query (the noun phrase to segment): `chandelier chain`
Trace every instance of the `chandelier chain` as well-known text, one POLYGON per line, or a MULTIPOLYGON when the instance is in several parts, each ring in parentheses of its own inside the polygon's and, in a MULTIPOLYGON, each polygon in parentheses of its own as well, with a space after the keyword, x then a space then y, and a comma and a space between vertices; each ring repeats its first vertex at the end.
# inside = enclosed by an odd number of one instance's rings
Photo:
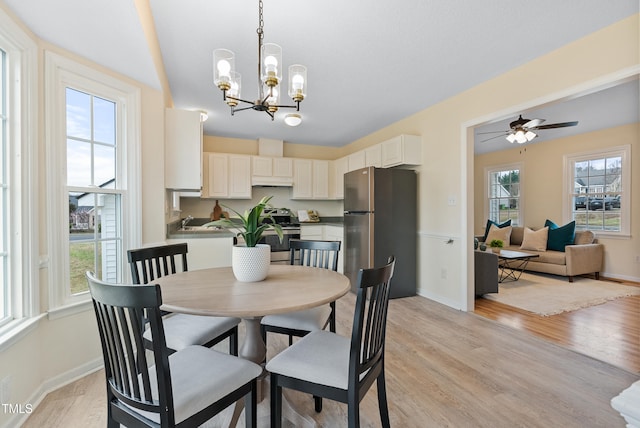
POLYGON ((258 37, 258 66, 257 75, 259 95, 259 99, 262 100, 264 96, 261 79, 262 69, 262 49, 264 33, 263 28, 264 24, 263 17, 263 1, 259 0, 259 22, 257 31, 258 37))

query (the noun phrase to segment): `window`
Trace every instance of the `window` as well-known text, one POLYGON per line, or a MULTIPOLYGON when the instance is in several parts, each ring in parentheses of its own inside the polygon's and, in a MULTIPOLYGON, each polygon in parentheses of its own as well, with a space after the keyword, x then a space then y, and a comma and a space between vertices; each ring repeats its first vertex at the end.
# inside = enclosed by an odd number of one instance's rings
POLYGON ((49 169, 47 202, 49 206, 50 304, 51 309, 72 308, 89 301, 85 272, 89 270, 105 281, 122 282, 127 279, 125 249, 140 246, 139 133, 139 90, 113 78, 49 52, 45 52, 45 83, 49 101, 46 107, 48 122, 47 158, 49 169))
POLYGON ((599 151, 567 156, 565 162, 567 182, 565 186, 568 195, 566 199, 569 205, 567 212, 571 213, 569 220, 575 220, 577 228, 601 231, 601 234, 628 235, 629 227, 629 221, 630 169, 628 164, 630 157, 630 145, 599 151))
POLYGON ((74 89, 66 87, 67 184, 69 204, 69 235, 70 295, 76 295, 88 290, 84 272, 88 270, 96 273, 101 279, 112 282, 121 281, 121 266, 118 262, 122 254, 121 200, 122 188, 116 177, 116 164, 118 145, 116 139, 116 117, 117 103, 74 89))
POLYGON ((16 327, 36 314, 38 283, 38 261, 37 217, 30 214, 37 211, 37 195, 36 190, 38 158, 37 153, 37 95, 38 91, 36 62, 37 47, 0 8, 0 331, 0 346, 16 327))
POLYGON ((522 224, 520 191, 521 187, 521 176, 522 166, 518 164, 495 167, 487 170, 487 186, 488 218, 493 221, 498 223, 502 223, 507 220, 511 219, 513 226, 522 224))

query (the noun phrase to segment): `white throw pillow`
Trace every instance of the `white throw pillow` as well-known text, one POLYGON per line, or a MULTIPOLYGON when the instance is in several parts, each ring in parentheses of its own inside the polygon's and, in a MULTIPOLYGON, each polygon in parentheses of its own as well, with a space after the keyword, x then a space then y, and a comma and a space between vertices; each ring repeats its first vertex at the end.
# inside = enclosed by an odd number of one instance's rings
POLYGON ((524 230, 523 241, 520 249, 526 250, 537 251, 546 251, 549 227, 545 227, 536 231, 533 230, 525 226, 524 230))
POLYGON ((503 241, 503 247, 510 245, 510 238, 512 230, 512 226, 507 226, 500 228, 492 224, 490 228, 485 241, 488 246, 492 240, 498 239, 503 241))

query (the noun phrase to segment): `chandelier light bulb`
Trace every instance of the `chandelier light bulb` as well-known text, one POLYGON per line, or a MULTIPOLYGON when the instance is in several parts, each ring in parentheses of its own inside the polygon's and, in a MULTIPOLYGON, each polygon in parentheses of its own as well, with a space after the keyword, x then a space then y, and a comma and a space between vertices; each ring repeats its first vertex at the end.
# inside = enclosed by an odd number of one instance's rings
POLYGON ((230 76, 230 72, 231 68, 230 63, 226 60, 220 60, 217 65, 218 71, 220 76, 229 78, 230 76))
POLYGON ((304 77, 298 74, 296 74, 292 79, 292 85, 294 90, 301 90, 303 87, 304 81, 304 77))

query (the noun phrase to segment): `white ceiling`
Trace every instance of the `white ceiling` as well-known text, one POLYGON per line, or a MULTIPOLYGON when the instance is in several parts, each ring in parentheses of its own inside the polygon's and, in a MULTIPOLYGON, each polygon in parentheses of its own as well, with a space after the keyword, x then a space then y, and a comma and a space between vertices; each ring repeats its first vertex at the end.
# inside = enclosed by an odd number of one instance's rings
MULTIPOLYGON (((254 99, 257 95, 257 0, 216 1, 212 0, 149 0, 174 103, 177 108, 206 110, 210 117, 205 126, 205 134, 251 139, 259 137, 281 139, 289 142, 339 147, 606 26, 639 12, 638 0, 603 1, 599 0, 483 0, 479 1, 421 0, 382 1, 378 0, 326 0, 322 1, 264 0, 264 21, 265 41, 282 45, 284 66, 300 62, 308 67, 308 98, 300 105, 304 123, 295 129, 281 123, 286 110, 279 111, 273 123, 265 113, 247 111, 231 116, 219 90, 212 84, 212 50, 223 46, 236 52, 236 67, 243 77, 243 98, 254 99)), ((133 0, 1 0, 42 39, 124 74, 155 88, 160 86, 133 0)), ((506 126, 521 113, 531 118, 540 117, 551 123, 579 119, 579 127, 539 132, 541 142, 543 134, 582 130, 596 122, 580 104, 569 105, 567 114, 559 103, 554 110, 515 112, 513 118, 505 118, 506 126)), ((595 114, 605 128, 604 119, 620 119, 608 109, 595 114)), ((507 129, 504 124, 487 124, 488 130, 507 129)))

